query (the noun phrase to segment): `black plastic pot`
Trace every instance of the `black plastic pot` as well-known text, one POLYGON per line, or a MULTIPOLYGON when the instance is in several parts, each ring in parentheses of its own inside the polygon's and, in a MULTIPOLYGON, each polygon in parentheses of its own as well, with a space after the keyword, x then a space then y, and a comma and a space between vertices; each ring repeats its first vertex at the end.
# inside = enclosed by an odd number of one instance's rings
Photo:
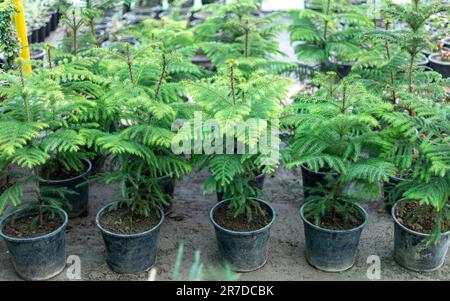
POLYGON ((52 31, 56 30, 58 23, 58 12, 56 11, 51 14, 50 22, 51 26, 51 31, 52 31))
POLYGON ((306 189, 304 188, 313 188, 318 186, 318 184, 323 185, 327 184, 326 178, 332 176, 337 176, 337 174, 332 172, 327 173, 325 172, 316 172, 312 171, 308 168, 305 166, 301 166, 303 183, 303 188, 304 194, 303 192, 304 199, 305 199, 310 196, 310 192, 306 189))
POLYGON ((32 33, 31 38, 31 43, 38 43, 39 41, 39 30, 37 29, 34 30, 30 33, 32 33))
POLYGON ((257 201, 271 213, 273 219, 266 226, 258 230, 247 232, 241 232, 229 230, 221 226, 215 222, 215 213, 218 208, 227 204, 230 200, 225 200, 218 203, 210 210, 210 218, 215 230, 219 252, 224 260, 232 266, 235 271, 242 272, 247 272, 256 270, 262 267, 266 263, 268 255, 268 243, 270 235, 270 230, 275 220, 276 216, 274 208, 268 203, 260 199, 252 198, 257 201))
POLYGON ((157 242, 161 225, 164 219, 164 215, 162 209, 159 209, 161 218, 160 222, 153 228, 145 232, 134 234, 122 234, 114 233, 103 228, 100 223, 100 219, 103 214, 113 204, 109 204, 101 209, 96 216, 96 226, 100 229, 105 245, 107 257, 106 261, 108 265, 114 272, 121 273, 140 273, 148 270, 156 263, 157 246, 157 242))
POLYGON ((445 37, 447 38, 442 39, 443 44, 444 42, 444 47, 450 48, 450 37, 445 37))
POLYGON ((50 35, 51 31, 51 26, 50 19, 45 25, 45 36, 48 37, 50 35))
POLYGON ((336 63, 331 63, 335 66, 336 72, 341 78, 343 78, 349 75, 352 69, 353 64, 349 62, 334 62, 336 63))
POLYGON ((441 55, 438 53, 432 53, 428 58, 430 67, 435 71, 441 74, 443 78, 449 78, 450 76, 450 61, 442 61, 437 58, 441 55))
POLYGON ((91 161, 86 159, 85 162, 86 168, 85 172, 78 176, 73 178, 62 180, 58 180, 40 179, 40 183, 42 186, 58 188, 64 188, 76 192, 75 194, 68 194, 66 198, 70 208, 66 210, 70 218, 82 216, 86 216, 88 212, 89 192, 89 184, 85 183, 86 179, 89 175, 92 169, 92 165, 91 161))
MULTIPOLYGON (((249 181, 249 185, 260 190, 262 190, 264 185, 266 174, 265 175, 264 173, 257 176, 253 180, 249 181)), ((223 200, 223 192, 217 192, 216 195, 217 197, 217 201, 220 202, 223 200)))
POLYGON ((196 65, 204 68, 208 70, 213 72, 215 69, 211 61, 208 57, 204 56, 196 56, 192 58, 191 62, 196 65))
POLYGON ((394 223, 394 259, 401 266, 413 271, 422 272, 429 272, 437 270, 444 264, 450 243, 450 231, 443 233, 440 242, 436 243, 437 244, 426 245, 426 240, 431 236, 428 234, 420 233, 412 230, 400 223, 396 216, 395 210, 399 203, 404 200, 399 200, 393 207, 391 212, 394 223))
POLYGON ((37 48, 39 49, 34 49, 30 50, 30 59, 33 60, 44 60, 45 54, 46 53, 44 49, 43 49, 37 48))
POLYGON ((389 182, 383 182, 383 186, 385 201, 385 205, 386 211, 390 214, 392 210, 393 205, 402 198, 401 192, 397 195, 392 195, 393 199, 389 200, 388 197, 387 193, 391 192, 398 184, 406 182, 410 182, 413 180, 409 179, 406 179, 393 176, 392 178, 391 176, 389 182))
POLYGON ((306 248, 306 258, 309 264, 320 270, 331 272, 338 272, 346 270, 352 267, 354 263, 361 234, 368 220, 368 213, 360 206, 355 204, 359 209, 364 217, 364 222, 356 228, 348 230, 334 230, 318 227, 307 220, 304 215, 304 208, 312 203, 307 201, 300 209, 300 215, 304 225, 306 248))
POLYGON ((39 43, 43 43, 45 40, 46 34, 45 36, 46 31, 45 26, 43 26, 38 29, 38 41, 39 43))
POLYGON ((173 199, 175 187, 175 180, 173 177, 169 176, 163 176, 158 178, 159 181, 163 189, 163 192, 170 197, 171 200, 170 203, 164 206, 163 209, 165 215, 169 214, 171 212, 173 205, 173 199))
POLYGON ((60 212, 63 222, 59 228, 48 234, 36 237, 28 238, 23 238, 11 237, 2 232, 4 228, 12 219, 32 215, 36 215, 36 209, 23 209, 8 216, 0 222, 0 236, 4 239, 15 269, 19 276, 26 280, 45 280, 54 277, 62 272, 65 266, 66 257, 65 246, 65 230, 68 220, 67 214, 62 210, 58 208, 49 206, 45 206, 45 208, 51 208, 60 212))

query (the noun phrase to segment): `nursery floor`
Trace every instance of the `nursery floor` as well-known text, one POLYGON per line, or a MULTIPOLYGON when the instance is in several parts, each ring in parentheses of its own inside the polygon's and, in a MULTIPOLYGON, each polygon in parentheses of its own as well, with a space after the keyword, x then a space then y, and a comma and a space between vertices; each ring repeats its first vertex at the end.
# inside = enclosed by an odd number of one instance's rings
MULTIPOLYGON (((301 173, 296 170, 290 171, 280 169, 274 176, 267 178, 265 188, 277 212, 277 218, 271 233, 269 257, 266 265, 258 271, 241 274, 241 280, 368 280, 366 273, 369 266, 366 262, 368 255, 378 255, 381 260, 381 280, 450 280, 450 260, 448 256, 445 266, 435 273, 419 273, 411 272, 397 265, 392 259, 393 241, 393 225, 391 219, 378 203, 366 204, 370 219, 362 235, 355 266, 349 270, 341 273, 327 273, 316 270, 306 262, 304 254, 305 249, 303 231, 303 227, 298 214, 298 209, 302 201, 301 173)), ((182 271, 185 275, 193 260, 195 250, 200 250, 202 262, 207 266, 218 266, 220 262, 213 228, 208 218, 209 210, 216 201, 215 195, 203 195, 202 184, 207 175, 206 173, 194 173, 177 183, 175 194, 176 201, 172 213, 165 221, 161 229, 156 267, 158 272, 156 280, 170 280, 179 244, 182 240, 185 244, 185 253, 182 271)), ((88 217, 70 220, 67 234, 67 255, 78 255, 81 260, 81 280, 147 280, 147 273, 136 275, 120 275, 111 271, 105 263, 104 245, 100 234, 94 225, 95 213, 108 201, 108 197, 114 194, 115 189, 94 183, 91 187, 90 210, 88 217)), ((15 273, 3 241, 0 241, 0 280, 19 280, 15 273)), ((54 280, 67 280, 66 270, 54 280)))

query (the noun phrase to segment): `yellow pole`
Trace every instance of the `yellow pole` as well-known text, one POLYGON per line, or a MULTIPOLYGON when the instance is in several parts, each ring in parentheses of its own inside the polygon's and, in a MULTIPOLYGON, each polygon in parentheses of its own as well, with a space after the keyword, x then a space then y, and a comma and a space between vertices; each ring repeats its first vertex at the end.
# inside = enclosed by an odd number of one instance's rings
POLYGON ((31 72, 32 70, 30 62, 30 49, 29 51, 27 32, 24 13, 23 5, 22 0, 14 0, 16 5, 17 11, 15 18, 15 22, 18 36, 20 40, 20 47, 21 45, 20 53, 20 57, 24 60, 23 71, 26 72, 31 72))

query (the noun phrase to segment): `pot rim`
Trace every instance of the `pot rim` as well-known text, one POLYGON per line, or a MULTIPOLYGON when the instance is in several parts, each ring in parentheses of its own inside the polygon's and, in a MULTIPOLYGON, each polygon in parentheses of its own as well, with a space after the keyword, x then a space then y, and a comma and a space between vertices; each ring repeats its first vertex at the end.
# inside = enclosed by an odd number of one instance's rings
MULTIPOLYGON (((391 215, 395 223, 401 227, 404 230, 412 234, 423 237, 430 237, 431 235, 432 234, 421 233, 408 228, 400 222, 396 216, 395 211, 395 210, 400 203, 401 202, 406 201, 408 200, 404 198, 399 200, 392 206, 391 213, 391 215)), ((442 235, 446 235, 444 236, 450 235, 450 230, 448 231, 441 234, 442 235)))
POLYGON ((308 167, 305 165, 301 164, 300 166, 308 171, 308 172, 317 174, 322 175, 326 175, 330 174, 336 176, 337 176, 340 174, 336 172, 316 172, 312 170, 308 167))
POLYGON ((328 229, 317 226, 306 219, 303 214, 305 207, 315 201, 311 201, 306 202, 301 206, 300 211, 300 216, 302 220, 310 226, 314 228, 323 232, 332 233, 349 233, 358 231, 363 228, 364 228, 368 221, 368 214, 366 210, 361 206, 359 204, 348 202, 350 201, 343 201, 350 203, 358 208, 362 213, 364 217, 364 222, 360 225, 354 228, 345 230, 338 230, 328 229))
POLYGON ((102 227, 100 223, 100 219, 103 214, 106 210, 107 209, 114 204, 118 203, 121 201, 116 201, 108 204, 104 206, 100 209, 96 215, 95 222, 97 227, 100 231, 109 235, 121 238, 135 238, 143 236, 151 232, 152 232, 160 227, 164 220, 164 214, 163 210, 159 207, 157 207, 160 213, 160 219, 159 223, 152 228, 143 232, 128 234, 124 234, 113 232, 102 227))
POLYGON ((88 175, 91 172, 92 168, 92 163, 89 159, 83 158, 82 160, 86 162, 88 165, 88 166, 87 170, 80 175, 71 178, 60 180, 53 180, 45 179, 41 177, 39 179, 40 182, 46 184, 56 184, 68 182, 81 178, 88 175))
POLYGON ((399 181, 408 182, 413 182, 413 180, 411 179, 406 178, 402 178, 395 176, 390 176, 389 178, 399 181))
MULTIPOLYGON (((54 236, 60 232, 64 230, 67 225, 68 221, 68 216, 66 212, 62 209, 56 206, 44 205, 43 208, 52 208, 60 211, 64 217, 64 222, 63 220, 63 224, 53 231, 44 235, 33 237, 25 238, 27 237, 13 237, 8 235, 3 232, 3 229, 7 222, 9 222, 11 218, 18 214, 33 210, 35 209, 30 208, 23 208, 11 213, 4 218, 0 222, 0 236, 4 239, 8 241, 17 242, 32 242, 48 238, 54 236)), ((24 215, 25 216, 28 214, 24 215)))
POLYGON ((215 228, 216 227, 229 234, 243 236, 251 236, 265 231, 271 228, 276 218, 276 212, 274 208, 267 202, 258 198, 253 197, 249 197, 249 199, 255 200, 263 204, 268 207, 271 211, 272 215, 272 219, 271 220, 268 224, 261 228, 253 231, 236 231, 227 229, 217 223, 214 219, 214 214, 217 209, 226 202, 230 202, 230 199, 223 200, 214 205, 210 210, 210 215, 209 213, 210 220, 213 224, 215 228))
POLYGON ((438 60, 433 57, 435 57, 440 55, 440 53, 436 52, 435 53, 431 53, 428 57, 429 61, 433 63, 446 66, 450 66, 450 61, 444 61, 438 60))

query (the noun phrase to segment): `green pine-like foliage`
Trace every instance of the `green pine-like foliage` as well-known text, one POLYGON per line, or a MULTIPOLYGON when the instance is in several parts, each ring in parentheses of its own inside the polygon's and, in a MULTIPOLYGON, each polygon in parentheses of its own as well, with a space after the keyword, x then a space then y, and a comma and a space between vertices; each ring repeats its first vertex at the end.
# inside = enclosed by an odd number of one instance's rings
POLYGON ((196 143, 196 132, 201 132, 203 139, 203 153, 193 155, 193 160, 203 168, 209 169, 211 173, 204 186, 206 192, 216 192, 223 195, 223 199, 231 199, 229 206, 236 215, 245 214, 250 218, 256 204, 251 198, 262 194, 251 182, 261 173, 270 174, 280 165, 280 159, 278 147, 279 139, 276 135, 272 137, 267 149, 263 150, 261 144, 271 130, 277 130, 277 121, 282 109, 281 101, 286 98, 288 87, 293 83, 289 79, 261 71, 256 72, 249 78, 242 76, 239 72, 235 73, 235 61, 230 61, 228 72, 201 81, 188 83, 188 89, 196 105, 201 109, 204 126, 200 129, 195 127, 195 121, 185 124, 177 134, 177 141, 187 139, 196 143), (248 126, 238 131, 235 127, 246 122, 248 126), (211 120, 214 126, 207 127, 211 120), (206 147, 211 147, 214 151, 208 151, 206 147), (253 122, 253 126, 248 125, 253 122))
MULTIPOLYGON (((381 156, 389 146, 381 134, 379 117, 388 112, 392 111, 392 106, 374 95, 366 89, 359 79, 352 77, 344 78, 341 82, 336 82, 336 74, 332 72, 325 74, 318 74, 314 81, 322 86, 316 94, 299 95, 293 104, 287 107, 282 123, 283 128, 295 130, 295 135, 286 150, 285 156, 288 168, 304 166, 315 172, 326 172, 334 175, 327 178, 326 185, 313 190, 309 199, 314 201, 306 215, 311 218, 319 225, 323 216, 334 210, 340 212, 343 203, 362 201, 379 197, 381 192, 379 182, 387 180, 396 172, 395 165, 385 160, 381 156)), ((347 220, 355 217, 348 212, 342 212, 347 220)))

